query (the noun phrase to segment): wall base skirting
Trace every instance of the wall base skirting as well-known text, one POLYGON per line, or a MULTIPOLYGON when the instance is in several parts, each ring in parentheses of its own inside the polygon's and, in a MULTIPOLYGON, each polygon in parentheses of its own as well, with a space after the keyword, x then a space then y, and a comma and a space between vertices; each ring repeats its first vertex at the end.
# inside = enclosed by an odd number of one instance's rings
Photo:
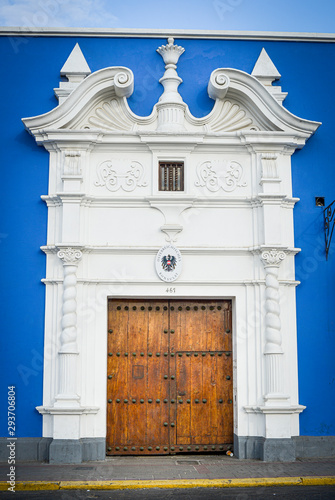
POLYGON ((255 436, 255 437, 242 436, 238 436, 234 433, 234 454, 237 458, 242 459, 261 459, 261 452, 263 444, 264 438, 255 436))
POLYGON ((290 438, 264 438, 263 443, 260 460, 267 462, 290 462, 295 461, 296 457, 296 449, 294 440, 290 438))
POLYGON ((286 462, 293 461, 297 458, 318 458, 335 456, 335 436, 296 436, 291 438, 275 439, 267 439, 263 437, 251 436, 240 436, 234 435, 234 453, 237 458, 242 459, 257 459, 268 462, 277 461, 286 462))
MULTIPOLYGON (((106 452, 105 438, 85 438, 78 440, 55 440, 51 438, 16 438, 15 444, 16 462, 31 461, 35 461, 55 463, 78 463, 95 460, 105 460, 106 452)), ((6 438, 0 438, 0 462, 7 462, 9 453, 7 445, 11 441, 6 438)))
MULTIPOLYGON (((297 436, 290 439, 267 439, 257 436, 240 436, 234 435, 234 455, 240 459, 257 459, 268 462, 275 461, 293 461, 297 458, 318 458, 335 456, 335 436, 297 436)), ((16 462, 35 461, 55 463, 78 463, 97 460, 105 460, 106 454, 106 447, 105 438, 85 438, 78 440, 54 440, 50 438, 16 438, 16 462)), ((7 463, 8 457, 8 450, 7 445, 11 441, 6 438, 0 438, 0 463, 7 463)))
POLYGON ((318 458, 335 456, 335 436, 297 436, 292 439, 295 441, 296 449, 296 457, 303 458, 318 458))
MULTIPOLYGON (((49 448, 52 438, 43 438, 39 437, 29 438, 22 438, 24 437, 15 439, 15 460, 20 462, 27 461, 48 461, 49 453, 49 448)), ((11 440, 6 438, 1 437, 0 440, 0 462, 7 462, 8 458, 8 450, 7 446, 11 440)))
POLYGON ((234 435, 234 453, 238 459, 258 459, 267 462, 277 461, 286 462, 294 461, 296 457, 296 452, 295 441, 292 439, 281 438, 273 439, 256 436, 238 436, 234 435))

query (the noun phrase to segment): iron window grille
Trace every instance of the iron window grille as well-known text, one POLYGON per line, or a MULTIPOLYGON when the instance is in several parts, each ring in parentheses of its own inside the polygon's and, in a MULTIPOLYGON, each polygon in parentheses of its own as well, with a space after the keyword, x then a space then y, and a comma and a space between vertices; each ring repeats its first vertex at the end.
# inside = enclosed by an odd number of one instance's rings
POLYGON ((159 162, 159 191, 184 191, 184 162, 159 162))

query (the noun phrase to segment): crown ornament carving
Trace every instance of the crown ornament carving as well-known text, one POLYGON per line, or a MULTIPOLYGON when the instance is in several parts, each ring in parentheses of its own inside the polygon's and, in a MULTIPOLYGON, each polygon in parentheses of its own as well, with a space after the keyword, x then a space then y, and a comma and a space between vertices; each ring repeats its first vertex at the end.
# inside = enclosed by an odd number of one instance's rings
POLYGON ((183 47, 176 45, 174 45, 174 38, 169 36, 168 40, 168 44, 164 46, 164 45, 160 46, 157 50, 157 52, 161 55, 163 59, 165 64, 168 65, 172 64, 174 67, 175 65, 174 69, 176 69, 176 65, 179 59, 180 55, 184 53, 185 49, 183 47))

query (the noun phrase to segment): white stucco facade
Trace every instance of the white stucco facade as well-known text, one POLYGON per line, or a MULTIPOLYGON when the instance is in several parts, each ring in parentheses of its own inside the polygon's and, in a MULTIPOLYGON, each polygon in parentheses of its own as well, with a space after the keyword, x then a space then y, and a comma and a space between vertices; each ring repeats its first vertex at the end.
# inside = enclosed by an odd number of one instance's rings
POLYGON ((133 91, 133 75, 128 68, 107 68, 91 74, 78 46, 62 70, 69 80, 56 90, 61 104, 48 114, 23 120, 27 129, 50 153, 49 192, 43 198, 48 206, 48 227, 47 244, 41 248, 47 254, 46 289, 44 392, 43 405, 37 408, 43 415, 43 436, 59 440, 77 440, 85 438, 104 438, 106 434, 107 336, 107 300, 112 297, 159 298, 230 298, 233 304, 233 342, 234 432, 237 437, 287 440, 299 434, 299 414, 303 409, 298 400, 294 257, 299 250, 294 246, 293 211, 297 199, 292 197, 291 155, 300 148, 320 124, 301 119, 288 112, 281 104, 286 95, 271 83, 281 76, 263 50, 252 75, 229 68, 214 70, 208 85, 208 94, 215 102, 212 112, 204 118, 194 118, 178 92, 177 62, 183 50, 170 39, 159 50, 164 59, 166 71, 161 81, 165 91, 149 117, 138 117, 130 109, 126 101, 133 91), (155 271, 155 257, 159 249, 169 242, 180 250, 183 261, 182 273, 174 283, 164 283, 155 271), (158 166, 160 161, 184 162, 184 192, 159 191, 158 166))

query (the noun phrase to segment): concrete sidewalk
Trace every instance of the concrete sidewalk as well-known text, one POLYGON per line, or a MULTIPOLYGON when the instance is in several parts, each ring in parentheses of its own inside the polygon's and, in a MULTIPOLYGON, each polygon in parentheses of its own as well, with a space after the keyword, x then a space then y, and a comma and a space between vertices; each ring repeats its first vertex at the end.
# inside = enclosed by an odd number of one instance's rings
MULTIPOLYGON (((223 455, 216 455, 198 456, 190 455, 186 456, 138 457, 108 457, 105 461, 95 462, 88 462, 76 465, 57 465, 34 462, 16 463, 16 489, 34 489, 116 489, 150 487, 209 487, 244 486, 324 484, 335 484, 335 458, 315 459, 303 459, 288 463, 278 462, 268 463, 255 460, 241 460, 223 455)), ((6 464, 0 464, 0 490, 7 490, 6 476, 10 467, 6 464)))

